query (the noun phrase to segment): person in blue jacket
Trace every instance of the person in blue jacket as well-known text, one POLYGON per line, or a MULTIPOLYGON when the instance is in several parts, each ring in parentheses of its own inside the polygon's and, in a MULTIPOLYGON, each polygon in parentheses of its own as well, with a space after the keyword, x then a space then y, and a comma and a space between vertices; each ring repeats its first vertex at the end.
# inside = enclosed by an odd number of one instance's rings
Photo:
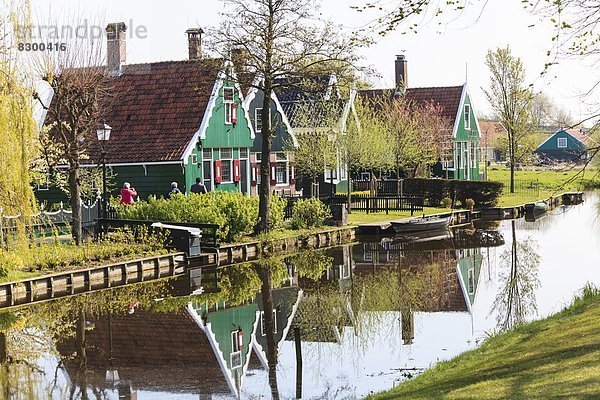
POLYGON ((172 182, 171 185, 170 189, 166 192, 165 198, 172 198, 170 197, 174 194, 179 194, 182 192, 178 189, 178 185, 177 182, 172 182))

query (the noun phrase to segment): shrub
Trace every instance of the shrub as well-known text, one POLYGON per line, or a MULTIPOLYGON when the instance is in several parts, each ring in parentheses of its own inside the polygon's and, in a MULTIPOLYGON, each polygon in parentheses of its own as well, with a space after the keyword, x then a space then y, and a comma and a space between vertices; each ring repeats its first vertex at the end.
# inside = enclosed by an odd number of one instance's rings
POLYGON ((445 208, 451 208, 452 204, 452 199, 451 199, 448 197, 444 197, 441 201, 441 206, 445 208))
POLYGON ((404 194, 414 196, 423 197, 428 200, 428 204, 433 205, 438 205, 444 197, 452 198, 456 199, 455 205, 459 202, 464 204, 467 198, 473 199, 479 206, 486 207, 491 207, 496 205, 501 194, 502 194, 503 184, 499 182, 489 181, 473 181, 457 180, 435 179, 412 178, 404 180, 404 194))
POLYGON ((316 198, 311 198, 307 199, 303 199, 296 201, 293 205, 291 223, 293 229, 298 229, 322 226, 325 220, 326 219, 331 217, 331 213, 321 201, 316 198))
MULTIPOLYGON (((258 216, 258 198, 248 196, 238 192, 214 191, 206 194, 175 195, 168 199, 155 199, 151 198, 146 202, 141 201, 128 206, 124 205, 117 206, 117 213, 119 218, 126 219, 174 222, 206 223, 219 224, 219 233, 220 239, 224 241, 232 241, 241 236, 248 235, 252 233, 257 222, 258 216)), ((279 228, 283 223, 286 200, 272 195, 269 222, 272 228, 279 228)))

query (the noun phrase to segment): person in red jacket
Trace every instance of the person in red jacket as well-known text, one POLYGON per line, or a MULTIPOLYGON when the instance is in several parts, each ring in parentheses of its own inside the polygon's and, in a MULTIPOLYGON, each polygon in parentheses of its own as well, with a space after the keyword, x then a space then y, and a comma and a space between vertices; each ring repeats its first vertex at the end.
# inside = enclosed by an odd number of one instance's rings
POLYGON ((134 188, 131 188, 129 183, 125 182, 120 192, 121 199, 120 202, 122 204, 130 205, 134 203, 134 199, 137 195, 137 193, 134 188))

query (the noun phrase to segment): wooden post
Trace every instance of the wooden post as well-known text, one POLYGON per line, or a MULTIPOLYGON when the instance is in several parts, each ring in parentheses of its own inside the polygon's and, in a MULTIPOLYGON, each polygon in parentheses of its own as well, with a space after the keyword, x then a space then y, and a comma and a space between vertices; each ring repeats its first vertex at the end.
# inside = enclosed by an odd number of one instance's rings
POLYGON ((296 355, 296 399, 302 399, 302 356, 301 347, 300 330, 298 327, 294 327, 294 335, 296 355))

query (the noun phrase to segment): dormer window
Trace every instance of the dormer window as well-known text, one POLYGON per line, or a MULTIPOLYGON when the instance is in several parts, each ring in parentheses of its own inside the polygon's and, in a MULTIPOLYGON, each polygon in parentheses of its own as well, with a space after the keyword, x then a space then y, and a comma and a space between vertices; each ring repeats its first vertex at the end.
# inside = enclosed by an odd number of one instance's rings
POLYGON ((236 120, 235 111, 236 109, 234 99, 234 87, 223 87, 223 100, 225 111, 225 124, 231 125, 237 122, 236 120))
POLYGON ((465 104, 464 107, 464 124, 465 130, 469 130, 471 129, 470 125, 471 117, 471 109, 469 104, 465 104))

